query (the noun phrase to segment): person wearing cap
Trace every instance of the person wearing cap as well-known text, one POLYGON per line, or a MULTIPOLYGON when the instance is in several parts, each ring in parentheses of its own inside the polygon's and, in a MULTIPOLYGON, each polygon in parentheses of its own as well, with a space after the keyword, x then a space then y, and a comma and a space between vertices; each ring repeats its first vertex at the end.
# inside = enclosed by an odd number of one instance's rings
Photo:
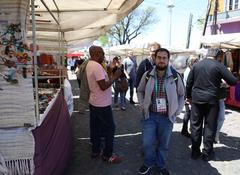
POLYGON ((190 72, 187 80, 186 91, 187 98, 191 105, 191 115, 190 119, 191 123, 191 134, 192 148, 191 159, 197 159, 201 157, 205 161, 213 160, 215 156, 214 154, 213 147, 214 138, 216 133, 218 116, 219 110, 219 100, 218 96, 222 79, 229 85, 235 85, 237 82, 237 78, 233 76, 231 72, 222 64, 216 60, 218 50, 210 48, 208 51, 206 58, 195 64, 192 68, 190 72), (202 140, 202 134, 203 136, 203 148, 201 154, 200 147, 202 140))

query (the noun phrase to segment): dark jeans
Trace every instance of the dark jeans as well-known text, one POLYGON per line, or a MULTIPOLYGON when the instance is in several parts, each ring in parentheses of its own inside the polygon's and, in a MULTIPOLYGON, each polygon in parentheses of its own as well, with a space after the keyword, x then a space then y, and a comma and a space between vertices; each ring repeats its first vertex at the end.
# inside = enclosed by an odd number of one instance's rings
POLYGON ((89 105, 90 111, 90 133, 92 141, 92 153, 100 153, 101 151, 101 138, 102 136, 105 140, 105 146, 103 150, 103 156, 108 157, 112 156, 113 148, 113 144, 115 129, 115 125, 113 120, 113 116, 111 106, 103 107, 96 107, 92 105, 89 105))
POLYGON ((203 133, 203 153, 208 155, 212 153, 213 149, 213 144, 216 132, 219 108, 219 103, 213 104, 200 104, 192 103, 191 114, 191 119, 190 117, 191 123, 191 132, 192 148, 192 152, 200 152, 200 148, 202 136, 203 133), (204 129, 203 126, 203 121, 204 123, 204 129))
POLYGON ((81 80, 77 78, 77 81, 80 89, 81 84, 81 80))
POLYGON ((130 94, 130 101, 133 101, 133 97, 134 91, 135 82, 133 78, 132 78, 128 79, 130 94))

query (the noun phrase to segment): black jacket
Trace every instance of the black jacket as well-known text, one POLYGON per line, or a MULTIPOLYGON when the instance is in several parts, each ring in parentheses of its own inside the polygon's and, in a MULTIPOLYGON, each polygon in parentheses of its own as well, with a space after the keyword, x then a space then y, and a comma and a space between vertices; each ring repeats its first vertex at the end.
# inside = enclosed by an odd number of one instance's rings
POLYGON ((207 58, 195 64, 191 70, 188 77, 186 87, 186 91, 187 97, 188 99, 192 99, 192 102, 200 104, 209 103, 211 104, 218 103, 219 99, 218 98, 218 94, 220 89, 221 79, 225 80, 228 85, 235 85, 237 82, 237 78, 233 76, 231 72, 222 64, 219 62, 215 60, 207 58))
POLYGON ((149 60, 148 58, 147 58, 143 60, 140 64, 137 70, 136 84, 136 88, 137 88, 140 82, 142 77, 145 72, 152 69, 153 67, 153 66, 149 60))

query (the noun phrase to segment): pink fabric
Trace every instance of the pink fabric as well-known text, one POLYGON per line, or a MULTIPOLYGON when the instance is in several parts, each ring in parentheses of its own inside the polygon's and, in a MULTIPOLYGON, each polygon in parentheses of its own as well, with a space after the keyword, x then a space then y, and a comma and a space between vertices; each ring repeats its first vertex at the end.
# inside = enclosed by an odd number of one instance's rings
POLYGON ((91 59, 87 65, 86 70, 90 93, 89 103, 94 106, 99 107, 105 107, 111 105, 112 98, 111 97, 112 93, 111 91, 111 87, 110 87, 104 91, 101 90, 97 82, 97 81, 105 79, 107 81, 109 80, 108 76, 105 70, 102 66, 102 65, 96 62, 97 61, 91 61, 91 59))

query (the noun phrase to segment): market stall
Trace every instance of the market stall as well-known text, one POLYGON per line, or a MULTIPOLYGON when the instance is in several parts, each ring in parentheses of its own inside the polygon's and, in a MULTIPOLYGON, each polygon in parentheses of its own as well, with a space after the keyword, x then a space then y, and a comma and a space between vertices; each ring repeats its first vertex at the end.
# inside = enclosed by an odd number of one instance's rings
MULTIPOLYGON (((201 43, 204 45, 217 48, 222 48, 225 52, 225 56, 227 56, 227 53, 226 55, 227 52, 230 56, 233 62, 233 65, 231 66, 231 70, 233 74, 237 77, 240 77, 240 33, 232 33, 230 34, 210 35, 203 36, 201 39, 201 43)), ((230 86, 228 96, 226 100, 225 99, 225 104, 235 107, 240 108, 240 81, 239 81, 236 86, 230 86)))
POLYGON ((35 111, 32 78, 32 59, 30 51, 26 43, 26 25, 29 2, 28 0, 16 1, 8 1, 2 0, 0 3, 0 75, 0 132, 1 136, 0 143, 0 156, 3 160, 3 164, 0 164, 5 171, 0 174, 33 174, 34 170, 34 161, 33 161, 35 145, 35 141, 33 136, 31 130, 37 126, 37 122, 35 116, 35 111))

